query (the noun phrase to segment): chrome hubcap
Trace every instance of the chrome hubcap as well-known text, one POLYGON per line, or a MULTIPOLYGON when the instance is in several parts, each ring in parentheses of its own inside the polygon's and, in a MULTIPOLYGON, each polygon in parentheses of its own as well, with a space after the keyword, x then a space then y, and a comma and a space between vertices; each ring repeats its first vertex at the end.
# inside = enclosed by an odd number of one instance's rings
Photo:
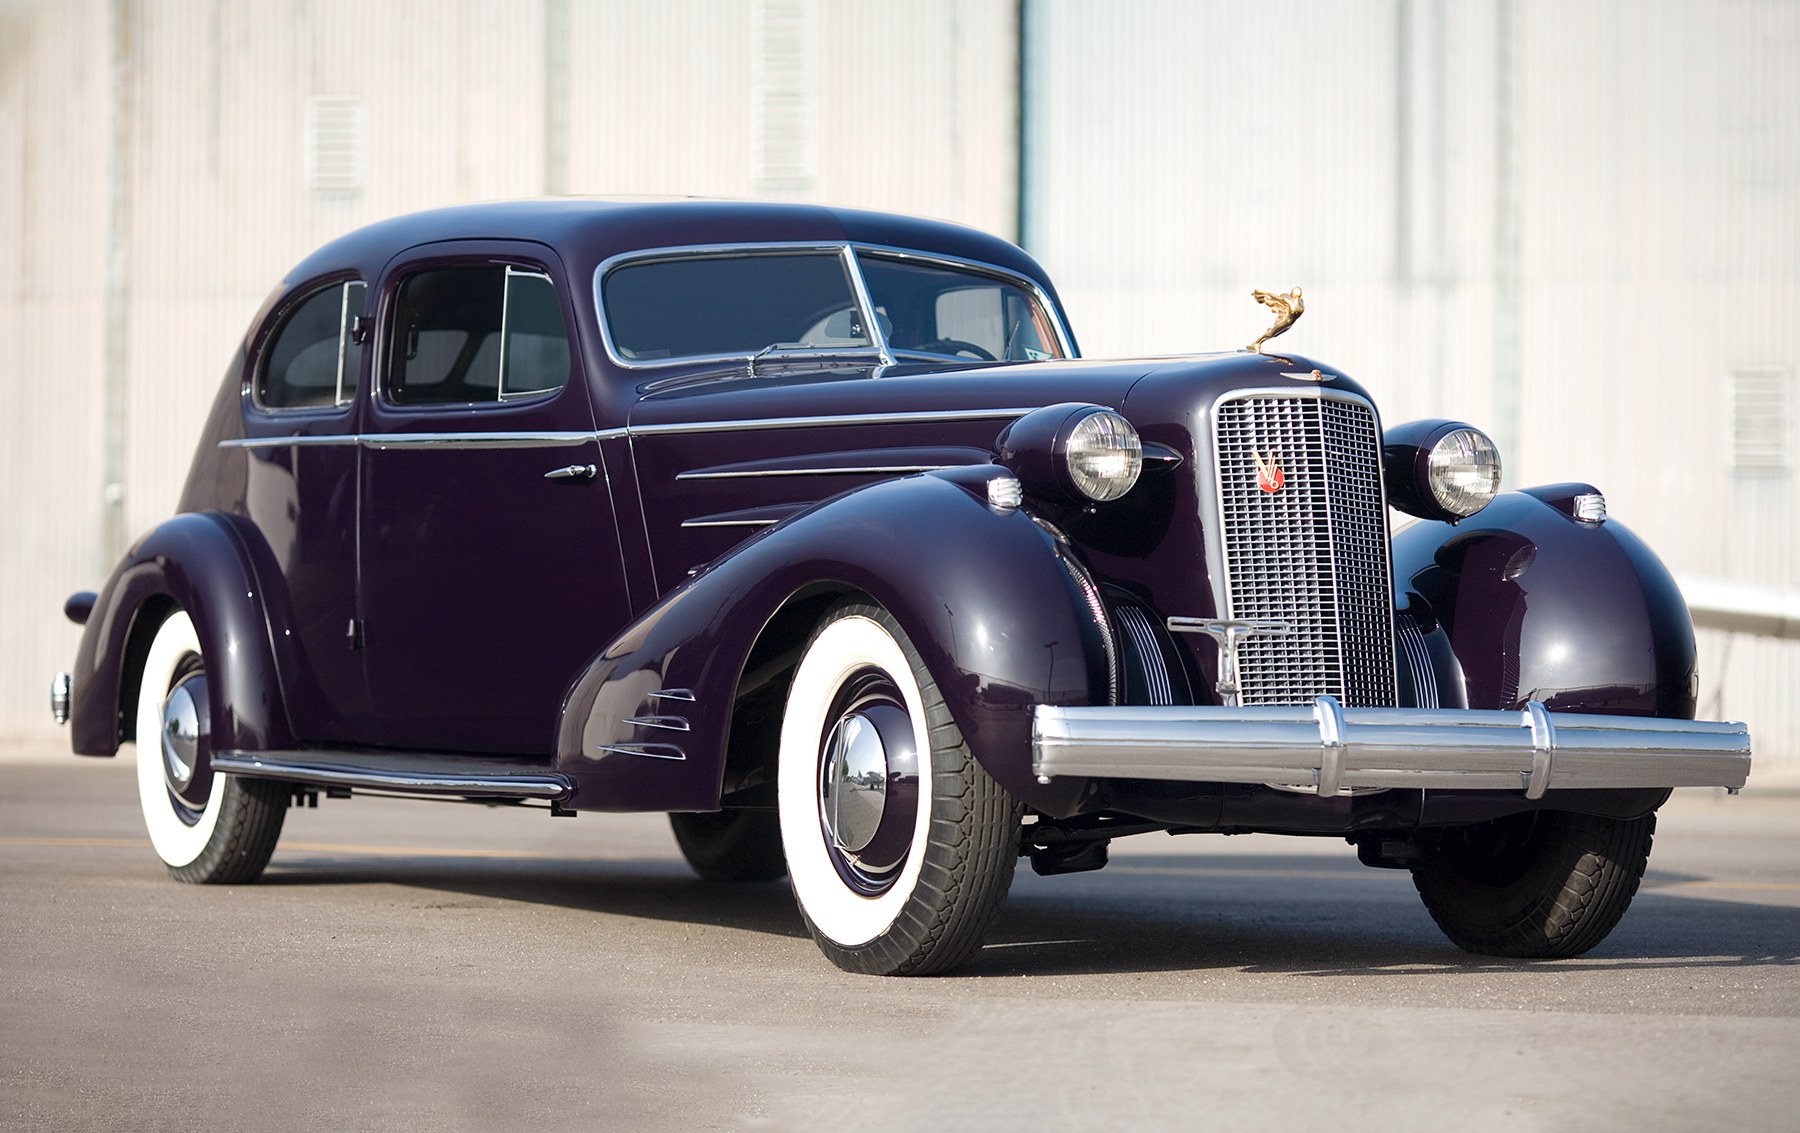
POLYGON ((920 764, 911 719, 898 692, 884 674, 869 671, 847 682, 828 718, 833 722, 820 747, 819 808, 822 831, 838 874, 854 891, 876 897, 892 884, 911 849, 918 812, 920 764))
POLYGON ((205 807, 211 788, 210 756, 207 732, 209 706, 204 674, 195 672, 181 679, 170 692, 163 704, 159 741, 166 785, 174 808, 184 821, 192 821, 205 807))
POLYGON ((886 805, 888 762, 880 732, 864 713, 853 712, 840 719, 827 744, 825 781, 822 802, 826 825, 837 848, 851 854, 864 849, 875 836, 886 805))

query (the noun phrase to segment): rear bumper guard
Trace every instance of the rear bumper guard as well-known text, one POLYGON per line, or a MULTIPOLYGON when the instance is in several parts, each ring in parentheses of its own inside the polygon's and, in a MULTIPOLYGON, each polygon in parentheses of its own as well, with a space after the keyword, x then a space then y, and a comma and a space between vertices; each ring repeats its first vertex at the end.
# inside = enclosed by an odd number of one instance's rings
POLYGON ((1737 790, 1745 784, 1751 761, 1749 729, 1740 723, 1552 712, 1534 700, 1522 711, 1343 707, 1334 697, 1320 696, 1309 706, 1249 707, 1193 706, 1036 707, 1033 728, 1033 769, 1042 782, 1061 776, 1298 785, 1330 797, 1353 788, 1418 788, 1523 791, 1527 799, 1541 798, 1546 790, 1711 786, 1737 790))

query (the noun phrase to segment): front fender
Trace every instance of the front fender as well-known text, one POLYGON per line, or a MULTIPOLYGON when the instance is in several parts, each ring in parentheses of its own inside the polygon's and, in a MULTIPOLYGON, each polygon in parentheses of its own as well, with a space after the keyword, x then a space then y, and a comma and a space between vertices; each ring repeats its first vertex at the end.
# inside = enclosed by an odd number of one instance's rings
POLYGON ((865 593, 895 616, 917 649, 976 758, 1008 791, 1045 810, 1068 811, 1084 785, 1078 780, 1040 786, 1031 770, 1031 712, 1036 704, 1075 705, 1106 701, 1109 677, 1098 635, 1055 540, 1023 511, 988 506, 985 481, 1005 472, 983 466, 892 480, 839 496, 754 537, 658 602, 597 657, 566 698, 558 742, 558 768, 575 783, 574 806, 606 810, 710 810, 718 808, 735 699, 753 648, 766 633, 788 634, 790 649, 802 644, 812 625, 777 620, 791 601, 835 593, 865 593))
POLYGON ((1679 590, 1666 568, 1642 541, 1614 519, 1595 523, 1574 519, 1573 499, 1595 489, 1568 483, 1502 494, 1476 515, 1455 525, 1422 521, 1394 535, 1394 576, 1407 601, 1422 601, 1443 626, 1461 670, 1469 708, 1514 710, 1535 699, 1553 710, 1693 719, 1697 700, 1696 652, 1691 620, 1679 590))
POLYGON ((294 746, 272 646, 267 606, 250 551, 231 516, 206 512, 180 514, 150 531, 131 548, 103 588, 85 625, 72 677, 71 744, 77 755, 112 756, 121 742, 134 739, 139 661, 162 617, 177 606, 191 616, 205 657, 210 688, 212 742, 216 749, 259 750, 294 746))

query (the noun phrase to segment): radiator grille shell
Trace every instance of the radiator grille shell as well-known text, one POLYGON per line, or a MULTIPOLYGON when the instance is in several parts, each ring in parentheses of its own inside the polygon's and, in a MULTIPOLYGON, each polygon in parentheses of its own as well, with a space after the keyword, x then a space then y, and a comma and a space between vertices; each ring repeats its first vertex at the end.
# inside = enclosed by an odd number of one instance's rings
POLYGON ((1391 707, 1397 701, 1391 572, 1378 423, 1373 405, 1355 395, 1323 391, 1303 395, 1258 391, 1229 396, 1217 403, 1212 414, 1225 616, 1234 619, 1272 619, 1295 627, 1289 636, 1250 636, 1239 645, 1240 701, 1246 705, 1303 705, 1326 693, 1351 706, 1391 707))

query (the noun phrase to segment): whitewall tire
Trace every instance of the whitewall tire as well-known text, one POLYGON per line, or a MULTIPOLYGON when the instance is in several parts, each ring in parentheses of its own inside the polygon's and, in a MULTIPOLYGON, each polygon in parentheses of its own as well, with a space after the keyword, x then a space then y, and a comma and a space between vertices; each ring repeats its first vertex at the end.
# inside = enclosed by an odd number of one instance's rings
POLYGON ((1021 807, 976 763, 916 651, 891 614, 876 605, 846 602, 824 618, 805 649, 790 687, 779 747, 778 790, 782 840, 796 899, 816 943, 842 969, 875 974, 928 974, 946 971, 973 955, 1005 896, 1017 857, 1021 807))
POLYGON ((173 877, 194 883, 239 883, 254 880, 264 869, 279 837, 291 788, 281 782, 246 780, 210 771, 210 713, 205 666, 195 627, 186 612, 176 610, 161 623, 145 656, 136 714, 137 775, 140 804, 151 843, 173 877))

